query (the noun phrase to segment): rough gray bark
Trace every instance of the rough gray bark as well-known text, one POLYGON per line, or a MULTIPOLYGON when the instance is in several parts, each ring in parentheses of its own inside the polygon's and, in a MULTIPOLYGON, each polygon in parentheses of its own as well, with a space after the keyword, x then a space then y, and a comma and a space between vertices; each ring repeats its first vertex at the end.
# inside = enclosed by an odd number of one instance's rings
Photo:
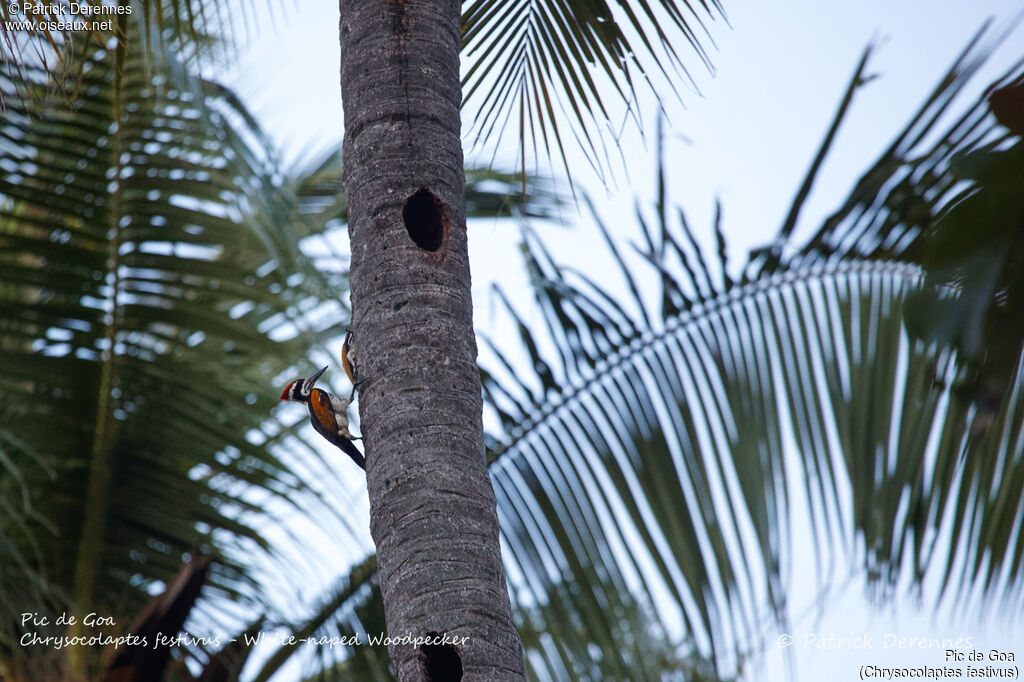
POLYGON ((459 109, 461 94, 459 77, 460 5, 456 0, 341 0, 341 74, 345 121, 344 164, 352 251, 351 286, 362 436, 366 451, 371 520, 389 634, 392 638, 442 636, 465 638, 456 645, 417 646, 413 643, 391 643, 390 653, 400 680, 473 680, 523 680, 522 646, 513 624, 499 549, 495 500, 484 458, 481 394, 472 321, 459 109))

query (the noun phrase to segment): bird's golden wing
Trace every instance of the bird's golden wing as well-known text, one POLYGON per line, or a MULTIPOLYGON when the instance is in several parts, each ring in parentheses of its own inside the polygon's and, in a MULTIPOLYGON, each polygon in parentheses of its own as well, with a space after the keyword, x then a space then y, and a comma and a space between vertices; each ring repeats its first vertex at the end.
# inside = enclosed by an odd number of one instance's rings
POLYGON ((343 412, 335 412, 331 394, 319 389, 314 389, 311 394, 309 403, 311 414, 311 421, 315 429, 330 442, 345 452, 361 468, 365 469, 365 458, 351 440, 347 428, 347 415, 343 412))
POLYGON ((326 433, 322 434, 329 437, 339 435, 340 429, 330 397, 328 393, 319 389, 314 389, 311 394, 310 399, 310 407, 315 420, 320 424, 314 423, 314 427, 319 431, 321 426, 326 433))
POLYGON ((356 382, 354 365, 355 361, 354 349, 352 341, 353 335, 350 329, 346 334, 343 344, 341 354, 341 358, 342 366, 350 382, 354 385, 356 382))

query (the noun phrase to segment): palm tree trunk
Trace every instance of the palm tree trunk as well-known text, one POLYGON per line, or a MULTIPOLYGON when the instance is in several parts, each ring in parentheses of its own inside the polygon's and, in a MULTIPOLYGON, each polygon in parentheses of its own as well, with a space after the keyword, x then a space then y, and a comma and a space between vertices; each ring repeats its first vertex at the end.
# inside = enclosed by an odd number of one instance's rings
POLYGON ((482 404, 474 334, 465 223, 464 180, 459 111, 461 93, 459 77, 460 3, 454 0, 341 0, 341 74, 346 130, 343 150, 352 254, 351 285, 361 422, 366 451, 372 534, 375 541, 392 658, 400 680, 465 679, 490 680, 523 679, 522 647, 512 621, 499 548, 495 499, 485 464, 481 418, 482 404), (420 644, 423 637, 438 637, 435 642, 420 644))

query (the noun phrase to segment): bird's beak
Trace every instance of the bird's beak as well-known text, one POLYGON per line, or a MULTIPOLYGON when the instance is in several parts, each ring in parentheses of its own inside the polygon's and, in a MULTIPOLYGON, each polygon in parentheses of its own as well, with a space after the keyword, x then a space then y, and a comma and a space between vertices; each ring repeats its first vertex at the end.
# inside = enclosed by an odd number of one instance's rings
POLYGON ((310 385, 313 385, 318 379, 328 368, 328 366, 325 366, 318 371, 309 378, 310 385))

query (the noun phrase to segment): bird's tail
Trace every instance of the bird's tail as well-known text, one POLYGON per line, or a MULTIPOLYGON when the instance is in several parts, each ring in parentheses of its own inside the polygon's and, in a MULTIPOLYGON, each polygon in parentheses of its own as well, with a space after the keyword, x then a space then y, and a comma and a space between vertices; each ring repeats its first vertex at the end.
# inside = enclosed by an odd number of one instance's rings
POLYGON ((344 438, 339 438, 339 446, 361 469, 365 470, 365 459, 363 455, 351 440, 344 438))

